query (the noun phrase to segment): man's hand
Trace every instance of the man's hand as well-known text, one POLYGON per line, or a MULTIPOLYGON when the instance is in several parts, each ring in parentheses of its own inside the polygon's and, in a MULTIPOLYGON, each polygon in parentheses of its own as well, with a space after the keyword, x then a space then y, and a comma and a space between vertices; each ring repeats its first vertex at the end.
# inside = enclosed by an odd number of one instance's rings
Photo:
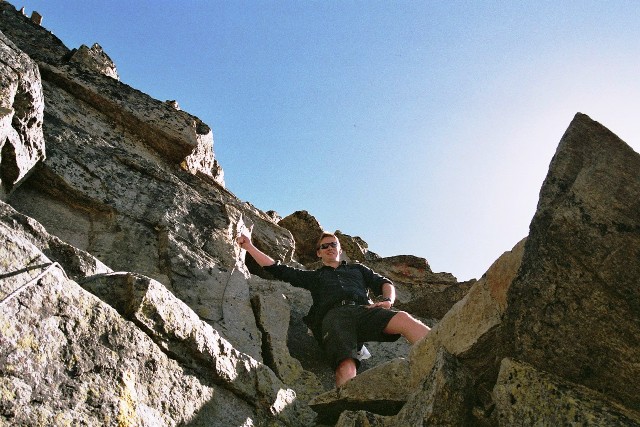
POLYGON ((241 248, 246 250, 252 243, 250 237, 244 234, 240 234, 236 239, 236 241, 241 248))
POLYGON ((379 307, 387 309, 391 309, 391 308, 393 304, 389 301, 379 301, 367 306, 369 308, 379 307))
POLYGON ((268 266, 274 264, 275 262, 272 258, 255 247, 252 242, 250 237, 242 232, 236 239, 236 241, 241 248, 247 251, 261 267, 268 266))

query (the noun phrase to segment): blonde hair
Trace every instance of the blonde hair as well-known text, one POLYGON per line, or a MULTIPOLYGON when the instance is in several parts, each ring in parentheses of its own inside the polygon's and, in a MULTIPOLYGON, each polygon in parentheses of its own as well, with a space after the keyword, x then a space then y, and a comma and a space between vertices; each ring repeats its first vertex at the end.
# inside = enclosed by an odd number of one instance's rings
POLYGON ((316 249, 319 251, 322 240, 328 237, 332 237, 335 238, 339 245, 339 240, 337 236, 333 233, 327 232, 328 231, 323 231, 320 237, 317 241, 316 245, 316 249))

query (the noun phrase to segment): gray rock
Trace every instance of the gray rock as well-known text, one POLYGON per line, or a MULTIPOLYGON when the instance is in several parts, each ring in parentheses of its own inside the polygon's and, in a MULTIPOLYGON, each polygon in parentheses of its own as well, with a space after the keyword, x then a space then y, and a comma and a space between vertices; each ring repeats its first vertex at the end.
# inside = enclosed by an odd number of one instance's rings
POLYGON ((222 170, 216 161, 209 127, 172 104, 154 99, 85 65, 57 38, 4 2, 0 2, 0 80, 4 104, 0 105, 0 178, 7 204, 0 206, 0 421, 23 426, 54 421, 59 424, 216 425, 311 425, 313 416, 304 402, 309 399, 337 425, 507 424, 535 410, 545 389, 559 391, 551 420, 570 420, 577 407, 585 420, 592 409, 606 414, 600 419, 637 423, 640 332, 638 286, 640 244, 638 154, 601 126, 579 113, 562 139, 543 188, 529 238, 499 258, 481 279, 460 283, 449 273, 432 273, 426 259, 405 255, 380 259, 372 255, 363 239, 340 233, 346 259, 361 260, 397 283, 398 306, 436 325, 428 336, 409 349, 407 343, 367 343, 373 357, 363 363, 358 376, 339 391, 333 390, 333 374, 302 321, 311 303, 309 292, 278 282, 248 276, 270 277, 233 242, 238 231, 251 230, 254 243, 275 258, 297 267, 298 252, 312 237, 311 247, 301 251, 313 267, 319 223, 307 212, 291 231, 277 224, 279 216, 240 201, 224 187, 222 170), (389 362, 410 351, 397 380, 389 381, 389 362), (40 85, 46 109, 38 114, 37 89, 28 101, 19 97, 40 85), (523 368, 513 361, 499 376, 500 362, 506 357, 524 360, 534 367, 523 368), (102 299, 78 287, 80 281, 102 299))
POLYGON ((364 262, 372 260, 376 260, 380 258, 380 256, 369 250, 368 245, 363 239, 357 236, 352 237, 352 236, 342 233, 339 229, 335 233, 340 242, 342 250, 346 253, 346 257, 352 261, 359 262, 364 262))
POLYGON ((520 271, 509 290, 505 321, 505 341, 512 347, 509 353, 512 357, 576 383, 586 386, 609 396, 631 408, 640 409, 640 396, 637 385, 640 381, 640 161, 640 155, 603 126, 582 114, 577 114, 562 138, 541 190, 537 211, 532 221, 520 271))
POLYGON ((407 426, 411 425, 464 426, 477 425, 472 417, 472 410, 474 397, 473 388, 473 377, 456 357, 447 352, 444 348, 440 347, 437 352, 435 363, 430 373, 422 384, 412 395, 395 418, 395 425, 407 426))
POLYGON ((155 343, 183 366, 189 366, 202 377, 211 379, 214 383, 232 392, 252 406, 261 417, 274 419, 287 425, 312 425, 315 415, 303 402, 298 400, 295 391, 283 384, 269 368, 251 357, 236 350, 233 346, 208 324, 201 321, 193 311, 158 282, 146 277, 129 273, 111 273, 87 278, 81 285, 109 303, 127 319, 131 320, 151 337, 155 343))
POLYGON ((295 249, 294 256, 297 261, 304 265, 312 265, 318 261, 316 245, 317 241, 324 230, 316 218, 309 214, 309 212, 303 210, 297 211, 285 217, 278 222, 278 225, 290 231, 295 241, 295 249))
POLYGON ((53 263, 30 242, 17 238, 3 226, 0 230, 0 275, 2 284, 0 306, 0 396, 0 422, 18 426, 46 425, 51 423, 75 425, 176 425, 191 422, 197 416, 206 414, 209 425, 240 424, 248 419, 260 419, 253 408, 206 378, 199 378, 188 368, 182 367, 164 352, 145 334, 131 323, 126 321, 114 310, 70 280, 59 264, 53 263), (7 284, 20 285, 7 295, 7 284), (25 269, 25 258, 32 261, 25 269), (220 407, 230 408, 220 412, 220 407))
MULTIPOLYGON (((441 319, 457 301, 461 300, 475 281, 458 283, 456 278, 449 273, 434 273, 426 259, 409 255, 400 255, 369 260, 366 264, 377 272, 392 280, 396 288, 396 298, 395 307, 413 314, 424 319, 441 319)), ((432 324, 434 320, 427 320, 426 323, 432 324)))
POLYGON ((299 360, 291 356, 287 345, 291 310, 287 295, 290 287, 281 282, 269 281, 253 277, 250 282, 252 297, 251 299, 258 326, 263 334, 262 351, 264 363, 271 368, 284 383, 291 385, 299 398, 305 401, 322 392, 323 388, 318 378, 312 372, 305 370, 299 360))
POLYGON ((490 390, 497 374, 502 349, 498 333, 506 306, 507 292, 520 267, 525 241, 524 239, 510 251, 506 252, 497 259, 479 281, 476 282, 462 300, 455 304, 427 336, 412 347, 410 352, 412 388, 420 385, 431 371, 436 362, 438 349, 442 347, 449 353, 465 362, 477 378, 488 376, 490 390))
POLYGON ((640 413, 632 411, 617 404, 607 397, 585 387, 567 381, 554 375, 537 370, 528 364, 505 358, 502 362, 497 382, 493 391, 496 406, 494 415, 499 426, 530 425, 559 426, 564 425, 632 426, 640 426, 640 413))
POLYGON ((378 366, 358 375, 340 387, 317 396, 309 401, 310 407, 318 413, 318 422, 335 424, 343 411, 361 410, 382 415, 395 415, 406 402, 410 391, 406 386, 409 378, 409 368, 407 360, 399 358, 378 366))
POLYGON ((89 71, 96 72, 115 79, 119 80, 116 66, 108 55, 103 50, 99 44, 96 43, 90 48, 85 45, 81 45, 77 50, 74 50, 69 58, 69 62, 79 65, 82 68, 89 71))
POLYGON ((35 62, 20 50, 4 34, 0 32, 0 200, 6 200, 8 196, 30 171, 37 162, 45 158, 43 127, 43 118, 44 102, 39 70, 35 62))
POLYGON ((391 418, 365 411, 344 411, 340 416, 334 427, 394 427, 397 425, 392 423, 391 418))

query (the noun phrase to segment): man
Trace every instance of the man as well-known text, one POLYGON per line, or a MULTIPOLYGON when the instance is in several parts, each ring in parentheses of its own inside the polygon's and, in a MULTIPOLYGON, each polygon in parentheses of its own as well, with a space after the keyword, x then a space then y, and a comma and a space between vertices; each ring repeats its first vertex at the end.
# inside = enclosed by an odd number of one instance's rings
POLYGON ((336 387, 340 386, 350 379, 356 376, 358 365, 357 352, 362 343, 370 341, 395 341, 402 335, 412 344, 424 337, 431 329, 404 311, 391 310, 395 299, 395 288, 393 282, 361 264, 349 264, 340 261, 341 249, 339 241, 334 234, 324 232, 317 243, 317 256, 322 259, 323 266, 316 270, 303 270, 283 265, 255 247, 248 236, 243 234, 237 238, 238 244, 250 254, 259 265, 279 279, 309 290, 312 296, 313 304, 305 320, 324 350, 335 372, 336 387), (368 298, 367 289, 371 290, 377 295, 382 295, 381 301, 373 303, 368 298))

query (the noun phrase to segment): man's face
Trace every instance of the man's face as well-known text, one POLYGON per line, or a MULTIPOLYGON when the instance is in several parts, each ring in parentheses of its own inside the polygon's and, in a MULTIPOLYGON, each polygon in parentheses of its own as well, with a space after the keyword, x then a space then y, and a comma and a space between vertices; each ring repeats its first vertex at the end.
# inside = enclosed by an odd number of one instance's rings
POLYGON ((339 261, 340 259, 341 250, 339 242, 336 238, 331 236, 327 236, 321 240, 319 248, 317 252, 318 257, 320 257, 324 263, 339 261))

